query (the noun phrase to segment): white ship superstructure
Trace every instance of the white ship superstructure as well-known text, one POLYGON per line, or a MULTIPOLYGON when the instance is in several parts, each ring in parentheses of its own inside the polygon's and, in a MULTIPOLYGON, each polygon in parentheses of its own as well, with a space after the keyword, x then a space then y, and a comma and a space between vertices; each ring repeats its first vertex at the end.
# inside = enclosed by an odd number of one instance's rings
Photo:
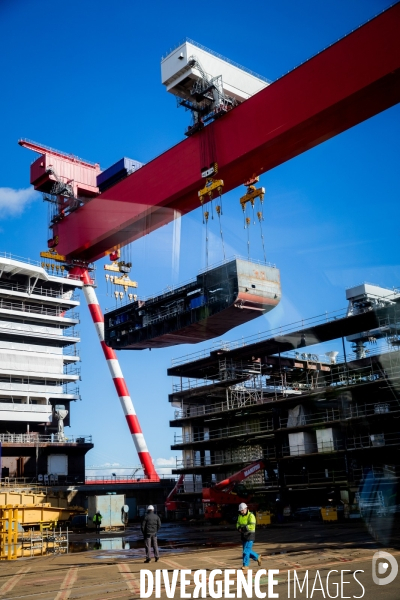
MULTIPOLYGON (((2 254, 0 258, 0 441, 3 447, 3 471, 19 475, 26 474, 29 451, 32 442, 40 443, 43 447, 51 445, 64 446, 63 453, 73 440, 65 436, 64 427, 70 425, 70 403, 79 399, 78 383, 80 375, 77 345, 80 340, 76 326, 80 323, 77 311, 80 303, 75 291, 82 286, 82 282, 67 277, 68 272, 59 268, 49 272, 48 265, 32 262, 2 254), (11 453, 20 467, 14 467, 14 461, 6 459, 11 453)), ((45 474, 51 469, 44 462, 40 470, 45 474)), ((68 476, 70 469, 66 466, 60 474, 68 476)), ((78 444, 88 442, 83 438, 78 438, 78 444)), ((34 475, 31 464, 28 472, 34 475)), ((84 455, 89 448, 81 449, 84 455)), ((69 462, 63 459, 64 465, 69 462)))

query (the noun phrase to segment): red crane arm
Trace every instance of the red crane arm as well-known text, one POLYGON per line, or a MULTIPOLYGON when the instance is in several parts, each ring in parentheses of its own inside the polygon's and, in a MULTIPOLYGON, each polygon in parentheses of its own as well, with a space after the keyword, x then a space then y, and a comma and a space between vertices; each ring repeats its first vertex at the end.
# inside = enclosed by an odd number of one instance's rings
POLYGON ((240 482, 255 474, 264 469, 265 465, 263 461, 259 460, 249 465, 238 472, 232 475, 226 479, 218 483, 211 488, 216 491, 221 491, 236 483, 240 482))
POLYGON ((396 4, 364 25, 281 78, 218 120, 166 152, 89 202, 54 226, 54 234, 59 236, 58 252, 65 255, 86 260, 97 260, 116 247, 125 245, 170 221, 179 214, 184 214, 200 206, 197 191, 205 185, 199 170, 215 160, 219 166, 218 178, 224 179, 226 192, 242 184, 253 175, 259 175, 386 109, 400 101, 400 4, 396 4))
POLYGON ((176 483, 174 487, 171 491, 167 497, 166 502, 167 502, 173 499, 176 495, 177 494, 180 487, 183 486, 184 479, 184 475, 180 475, 180 476, 176 483))

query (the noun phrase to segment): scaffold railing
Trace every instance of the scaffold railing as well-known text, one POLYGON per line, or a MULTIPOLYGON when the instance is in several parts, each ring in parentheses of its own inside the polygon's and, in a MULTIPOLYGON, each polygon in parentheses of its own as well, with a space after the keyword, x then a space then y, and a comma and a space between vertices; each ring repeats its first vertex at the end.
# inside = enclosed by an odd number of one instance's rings
POLYGON ((273 421, 271 419, 264 422, 245 422, 238 426, 232 427, 222 427, 218 429, 212 430, 207 433, 198 434, 188 433, 174 436, 174 444, 181 444, 205 442, 231 438, 239 436, 248 436, 250 435, 267 433, 273 431, 273 421))

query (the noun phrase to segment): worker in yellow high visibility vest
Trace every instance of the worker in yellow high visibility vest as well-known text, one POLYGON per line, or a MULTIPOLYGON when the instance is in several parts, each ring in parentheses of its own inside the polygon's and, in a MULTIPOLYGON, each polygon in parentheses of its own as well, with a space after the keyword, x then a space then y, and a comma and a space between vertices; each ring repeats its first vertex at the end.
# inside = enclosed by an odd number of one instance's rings
POLYGON ((254 514, 250 511, 245 503, 241 503, 238 508, 239 512, 236 528, 241 534, 241 539, 243 547, 243 563, 242 570, 247 572, 250 562, 250 558, 255 561, 261 566, 262 556, 256 553, 252 550, 253 544, 255 540, 256 518, 254 514))

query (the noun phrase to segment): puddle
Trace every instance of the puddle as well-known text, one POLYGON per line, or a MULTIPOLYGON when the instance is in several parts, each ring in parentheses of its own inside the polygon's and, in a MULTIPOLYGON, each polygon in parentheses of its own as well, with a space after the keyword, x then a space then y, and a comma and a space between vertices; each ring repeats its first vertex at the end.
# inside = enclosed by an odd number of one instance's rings
MULTIPOLYGON (((95 558, 103 559, 112 556, 115 558, 140 557, 144 556, 144 543, 141 537, 126 535, 128 536, 104 537, 70 541, 68 549, 70 553, 76 553, 101 550, 107 552, 107 555, 99 555, 95 558), (114 554, 123 550, 125 554, 114 554)), ((161 551, 166 550, 170 553, 179 553, 196 549, 218 547, 230 547, 238 545, 231 542, 218 542, 213 538, 208 536, 201 540, 187 540, 171 539, 160 537, 158 539, 158 545, 161 551)))

